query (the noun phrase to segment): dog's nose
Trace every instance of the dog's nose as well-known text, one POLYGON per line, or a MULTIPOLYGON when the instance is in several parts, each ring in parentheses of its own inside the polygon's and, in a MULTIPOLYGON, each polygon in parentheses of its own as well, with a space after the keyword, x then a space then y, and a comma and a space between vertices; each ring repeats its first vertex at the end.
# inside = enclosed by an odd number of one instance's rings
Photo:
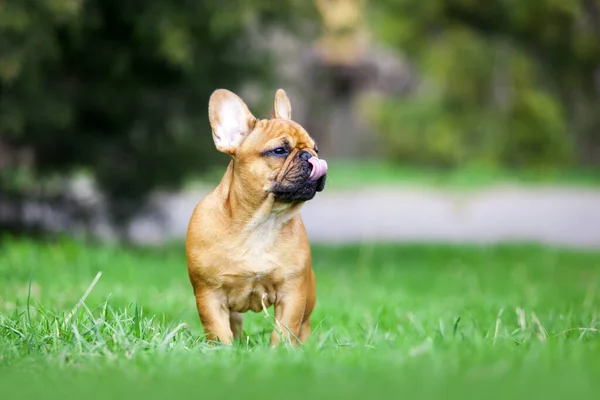
POLYGON ((300 159, 304 161, 308 161, 312 156, 312 154, 310 152, 306 151, 302 151, 299 156, 300 159))

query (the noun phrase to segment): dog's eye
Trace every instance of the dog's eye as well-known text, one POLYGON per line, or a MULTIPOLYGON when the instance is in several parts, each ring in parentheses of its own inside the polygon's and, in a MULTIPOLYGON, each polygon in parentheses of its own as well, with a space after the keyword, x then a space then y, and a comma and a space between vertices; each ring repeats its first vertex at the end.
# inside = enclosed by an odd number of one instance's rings
POLYGON ((271 151, 273 154, 278 155, 285 155, 289 152, 288 151, 285 147, 280 147, 271 151))

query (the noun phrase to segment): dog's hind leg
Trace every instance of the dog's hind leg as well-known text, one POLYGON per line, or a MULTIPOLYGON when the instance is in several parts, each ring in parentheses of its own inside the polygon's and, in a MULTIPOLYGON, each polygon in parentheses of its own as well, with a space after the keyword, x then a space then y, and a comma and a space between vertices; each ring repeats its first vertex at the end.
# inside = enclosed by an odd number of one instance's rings
POLYGON ((232 331, 234 340, 242 338, 243 332, 243 314, 238 312, 234 312, 232 311, 231 310, 229 319, 230 323, 231 331, 232 331))

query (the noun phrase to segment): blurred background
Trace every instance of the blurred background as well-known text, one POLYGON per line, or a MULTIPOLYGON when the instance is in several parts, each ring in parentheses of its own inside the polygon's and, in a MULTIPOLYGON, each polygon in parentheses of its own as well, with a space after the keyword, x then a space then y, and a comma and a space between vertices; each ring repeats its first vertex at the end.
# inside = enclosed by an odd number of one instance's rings
POLYGON ((292 117, 312 134, 330 165, 328 188, 305 207, 303 215, 312 240, 327 242, 380 240, 393 241, 531 241, 600 247, 600 146, 600 0, 491 0, 484 2, 469 0, 204 0, 156 1, 78 0, 7 0, 0 2, 0 230, 7 234, 32 235, 60 232, 128 242, 156 243, 183 237, 195 203, 218 182, 228 160, 214 149, 207 117, 208 98, 215 88, 227 88, 239 94, 257 117, 269 118, 276 88, 284 88, 292 100, 292 117))

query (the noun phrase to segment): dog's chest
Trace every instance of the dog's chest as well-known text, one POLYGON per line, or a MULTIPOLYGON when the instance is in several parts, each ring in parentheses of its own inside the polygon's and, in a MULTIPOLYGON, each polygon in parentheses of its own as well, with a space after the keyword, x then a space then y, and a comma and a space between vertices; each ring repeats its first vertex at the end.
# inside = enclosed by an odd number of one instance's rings
POLYGON ((253 262, 252 258, 256 258, 257 263, 261 263, 261 259, 264 255, 269 253, 269 249, 274 247, 281 232, 281 226, 288 217, 274 216, 253 224, 249 230, 240 246, 244 251, 249 262, 253 262))

